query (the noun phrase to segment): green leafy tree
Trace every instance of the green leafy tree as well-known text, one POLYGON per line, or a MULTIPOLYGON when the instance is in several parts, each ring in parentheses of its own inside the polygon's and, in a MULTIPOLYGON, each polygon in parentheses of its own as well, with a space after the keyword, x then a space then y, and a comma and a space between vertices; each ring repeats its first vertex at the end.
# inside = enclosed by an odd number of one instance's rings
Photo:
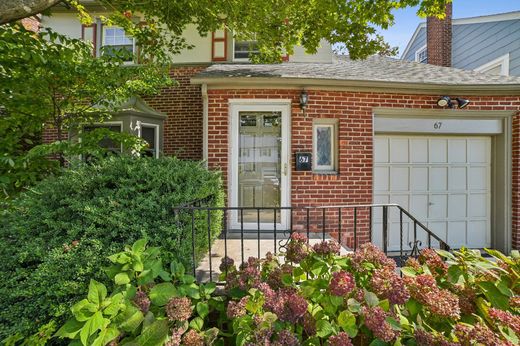
MULTIPOLYGON (((281 56, 286 52, 291 53, 295 44, 300 44, 309 52, 315 52, 323 38, 334 44, 343 44, 353 58, 362 58, 375 53, 395 53, 376 32, 377 28, 387 28, 394 23, 393 10, 418 5, 418 16, 443 16, 445 6, 452 0, 321 0, 195 0, 99 0, 98 4, 102 5, 109 14, 107 20, 115 21, 138 39, 146 52, 153 52, 155 57, 168 55, 190 44, 182 39, 182 32, 186 25, 193 23, 197 25, 199 32, 205 34, 219 28, 225 27, 237 33, 242 37, 257 40, 260 53, 255 59, 264 62, 272 62, 281 61, 281 56), (146 24, 136 23, 133 13, 139 13, 146 24)), ((57 5, 60 1, 46 0, 5 0, 0 7, 0 24, 19 19, 57 5)), ((89 15, 77 0, 63 1, 77 8, 85 21, 89 21, 89 15)))
MULTIPOLYGON (((0 154, 0 186, 8 194, 38 180, 55 169, 57 165, 48 159, 48 155, 56 154, 62 167, 66 164, 67 157, 99 149, 97 142, 85 138, 80 142, 72 142, 67 139, 70 131, 81 131, 82 124, 104 121, 114 113, 120 110, 125 101, 134 95, 148 95, 158 93, 161 87, 173 84, 165 67, 157 64, 133 65, 125 65, 123 53, 105 54, 98 58, 92 56, 92 48, 87 43, 48 31, 36 34, 26 30, 20 25, 5 25, 0 28, 0 99, 0 146, 3 150, 0 154), (41 145, 40 137, 43 129, 46 124, 55 130, 59 141, 50 145, 41 145)), ((132 145, 131 137, 106 133, 102 135, 120 136, 116 140, 132 145)), ((91 136, 99 137, 99 133, 91 136)))

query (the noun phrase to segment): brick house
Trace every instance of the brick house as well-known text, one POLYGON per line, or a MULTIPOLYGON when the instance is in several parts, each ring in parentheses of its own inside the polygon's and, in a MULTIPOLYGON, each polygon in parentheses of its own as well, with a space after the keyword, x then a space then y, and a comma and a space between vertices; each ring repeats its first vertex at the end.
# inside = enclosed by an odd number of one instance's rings
MULTIPOLYGON (((235 41, 230 33, 218 32, 201 38, 192 27, 187 27, 185 35, 196 47, 176 57, 170 73, 180 85, 166 90, 155 97, 130 103, 127 110, 113 119, 116 130, 127 131, 127 116, 142 117, 143 130, 148 127, 146 140, 155 145, 156 152, 188 159, 205 160, 209 168, 223 171, 229 206, 284 206, 398 203, 417 217, 452 247, 492 247, 506 251, 520 246, 520 78, 499 76, 379 57, 358 61, 335 55, 325 41, 316 55, 306 55, 300 47, 280 65, 252 65, 247 62, 248 54, 254 54, 254 43, 235 41)), ((119 28, 103 27, 100 22, 90 27, 82 27, 73 14, 65 10, 41 19, 41 25, 72 36, 92 41, 95 55, 102 45, 117 45, 133 50, 136 43, 119 28)), ((275 217, 282 228, 288 226, 288 216, 282 212, 275 217)), ((389 246, 395 248, 396 242, 391 229, 389 246)), ((245 221, 254 223, 255 216, 244 215, 245 221)), ((56 139, 49 130, 47 140, 56 139)), ((231 228, 238 221, 229 219, 231 228)))

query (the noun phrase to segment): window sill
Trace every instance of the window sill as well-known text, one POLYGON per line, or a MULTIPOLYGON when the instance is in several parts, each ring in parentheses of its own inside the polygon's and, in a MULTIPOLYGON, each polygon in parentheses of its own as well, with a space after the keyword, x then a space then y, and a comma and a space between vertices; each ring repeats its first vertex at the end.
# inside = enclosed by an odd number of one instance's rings
POLYGON ((314 170, 311 172, 315 175, 338 175, 340 174, 336 171, 318 171, 314 170))

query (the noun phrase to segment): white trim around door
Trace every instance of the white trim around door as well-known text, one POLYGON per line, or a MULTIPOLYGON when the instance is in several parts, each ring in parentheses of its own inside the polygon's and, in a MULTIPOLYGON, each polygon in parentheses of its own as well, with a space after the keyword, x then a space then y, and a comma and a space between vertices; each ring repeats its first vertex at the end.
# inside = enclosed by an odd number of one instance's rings
MULTIPOLYGON (((280 179, 280 206, 285 207, 290 206, 291 201, 290 196, 290 177, 291 173, 290 164, 290 137, 291 132, 290 125, 291 100, 287 99, 229 99, 229 148, 228 185, 229 207, 239 207, 239 174, 240 124, 239 112, 279 112, 281 115, 281 128, 280 179)), ((262 230, 272 230, 276 224, 276 230, 286 230, 289 226, 289 212, 282 210, 280 214, 279 222, 245 222, 241 223, 239 220, 239 214, 236 210, 231 212, 229 220, 229 225, 230 229, 256 230, 259 228, 262 230)))

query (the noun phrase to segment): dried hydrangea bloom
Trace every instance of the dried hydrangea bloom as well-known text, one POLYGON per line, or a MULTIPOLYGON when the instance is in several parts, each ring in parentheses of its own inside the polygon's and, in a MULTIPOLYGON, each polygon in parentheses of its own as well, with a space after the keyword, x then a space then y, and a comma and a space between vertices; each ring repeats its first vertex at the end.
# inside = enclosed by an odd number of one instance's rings
POLYGON ((270 346, 272 345, 271 338, 274 332, 272 328, 267 328, 257 329, 259 328, 255 329, 253 334, 252 341, 246 344, 246 346, 260 346, 258 345, 266 346, 270 346))
POLYGON ((452 289, 454 293, 458 296, 460 311, 461 309, 461 313, 469 315, 475 313, 477 310, 475 302, 477 297, 476 292, 470 287, 466 287, 462 285, 454 285, 452 289))
POLYGON ((408 257, 408 258, 405 263, 405 266, 414 269, 415 271, 419 271, 421 269, 421 265, 416 258, 412 257, 408 257))
POLYGON ((377 294, 380 298, 387 299, 393 304, 403 304, 409 299, 410 295, 405 285, 404 281, 395 271, 384 268, 375 270, 372 276, 370 283, 373 292, 377 294))
POLYGON ((275 313, 280 320, 295 323, 302 319, 307 311, 308 303, 306 299, 298 294, 296 290, 290 288, 286 288, 275 291, 270 288, 266 283, 259 284, 259 289, 263 294, 265 299, 264 306, 265 310, 275 313))
POLYGON ((181 343, 182 335, 184 332, 184 330, 180 328, 175 328, 171 330, 171 334, 169 339, 168 340, 165 344, 165 346, 179 346, 181 343))
POLYGON ((184 335, 182 339, 182 342, 184 346, 204 346, 204 340, 202 336, 198 334, 195 330, 191 329, 185 334, 184 335))
POLYGON ((437 275, 445 275, 448 270, 448 266, 443 260, 437 253, 436 251, 432 249, 427 248, 422 250, 421 250, 420 254, 418 258, 419 263, 427 265, 431 272, 437 275))
POLYGON ((150 304, 151 304, 150 300, 145 292, 141 291, 138 291, 135 296, 133 300, 134 304, 145 314, 149 311, 150 304))
POLYGON ((350 338, 347 333, 343 332, 341 332, 336 335, 332 336, 328 339, 328 345, 331 346, 353 346, 353 345, 350 338))
POLYGON ((455 326, 455 333, 462 345, 469 345, 480 344, 488 346, 503 346, 511 344, 500 339, 493 331, 486 326, 481 323, 477 323, 476 325, 472 326, 465 324, 460 323, 455 326))
POLYGON ((243 316, 247 313, 246 306, 249 300, 248 296, 242 298, 239 302, 231 301, 228 304, 227 310, 226 311, 227 317, 231 319, 243 316))
POLYGON ((236 270, 234 263, 234 261, 232 258, 225 256, 227 257, 222 258, 221 263, 219 267, 220 271, 224 273, 234 270, 236 270))
POLYGON ((406 277, 405 282, 411 296, 425 306, 432 313, 441 317, 458 319, 460 316, 460 309, 457 296, 447 290, 438 288, 434 277, 427 274, 422 274, 415 277, 406 277))
POLYGON ((414 335, 417 345, 424 346, 460 346, 460 344, 455 342, 451 342, 444 337, 443 335, 439 334, 435 335, 426 331, 422 329, 416 329, 414 335))
POLYGON ((261 281, 260 261, 257 258, 249 257, 248 261, 241 264, 240 269, 236 276, 231 275, 230 279, 232 282, 227 285, 228 288, 232 288, 237 287, 245 291, 249 290, 251 288, 257 288, 261 281))
POLYGON ((191 300, 186 297, 175 297, 170 299, 165 308, 168 317, 170 321, 186 321, 191 317, 193 309, 191 305, 191 300))
POLYGON ((295 334, 288 330, 282 330, 278 335, 277 339, 273 344, 273 346, 297 346, 301 345, 301 344, 295 334))
POLYGON ((511 298, 509 302, 511 307, 515 308, 516 309, 520 309, 520 296, 515 296, 511 298))
POLYGON ((331 240, 329 241, 323 241, 319 243, 316 243, 313 247, 313 249, 315 253, 322 256, 326 256, 339 255, 341 247, 340 246, 336 241, 331 240))
POLYGON ((490 308, 488 312, 490 317, 497 322, 506 326, 510 328, 518 335, 520 335, 520 316, 511 314, 510 312, 494 308, 490 308))
POLYGON ((395 270, 396 266, 395 261, 389 258, 376 246, 370 243, 366 243, 361 245, 355 253, 351 255, 352 260, 352 264, 355 269, 363 272, 367 270, 363 265, 363 263, 369 263, 373 264, 377 268, 385 268, 395 270))
POLYGON ((364 317, 366 327, 371 330, 376 337, 386 342, 389 342, 395 339, 399 334, 398 332, 393 330, 391 326, 385 319, 390 315, 384 311, 381 307, 378 306, 374 307, 362 307, 362 313, 364 317))
POLYGON ((304 322, 302 322, 304 330, 307 335, 308 336, 312 336, 316 334, 316 321, 314 317, 308 312, 304 314, 303 321, 304 322))
POLYGON ((332 273, 332 278, 329 285, 329 290, 333 295, 340 296, 345 296, 349 294, 355 287, 355 281, 352 275, 345 271, 341 271, 332 273))
POLYGON ((270 271, 267 276, 266 281, 269 285, 271 287, 274 289, 278 289, 284 287, 285 285, 282 281, 282 277, 285 273, 286 274, 292 275, 292 272, 294 268, 292 265, 288 264, 283 264, 283 265, 270 271))
POLYGON ((299 263, 306 258, 309 252, 309 248, 307 244, 307 240, 306 236, 300 233, 292 233, 289 241, 287 245, 286 254, 286 259, 294 263, 299 263))

